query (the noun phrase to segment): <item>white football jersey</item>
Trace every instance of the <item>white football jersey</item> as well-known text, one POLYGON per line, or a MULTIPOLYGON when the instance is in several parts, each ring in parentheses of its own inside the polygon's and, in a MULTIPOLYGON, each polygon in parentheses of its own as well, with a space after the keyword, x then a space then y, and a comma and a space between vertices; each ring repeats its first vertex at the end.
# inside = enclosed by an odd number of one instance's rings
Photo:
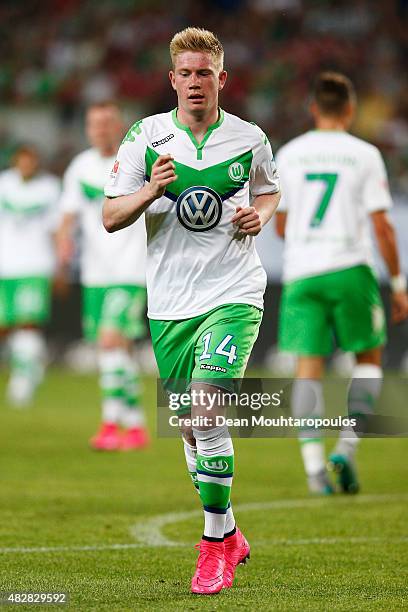
POLYGON ((102 222, 102 210, 104 198, 104 187, 116 157, 103 157, 97 149, 91 148, 77 155, 69 165, 64 175, 61 202, 62 213, 73 213, 78 215, 81 234, 80 249, 80 272, 82 285, 91 286, 101 286, 127 284, 144 286, 146 273, 146 234, 143 216, 132 226, 114 234, 109 234, 105 229, 102 222))
POLYGON ((239 235, 231 220, 238 206, 247 207, 255 196, 279 191, 279 185, 271 148, 265 136, 259 128, 221 110, 219 120, 209 128, 199 145, 190 129, 179 123, 175 111, 149 117, 134 124, 123 141, 117 157, 118 164, 105 189, 105 194, 110 197, 134 193, 149 180, 152 165, 160 154, 170 153, 174 158, 177 180, 168 186, 164 195, 149 206, 145 213, 148 245, 147 276, 148 298, 148 316, 153 319, 176 320, 197 316, 223 304, 243 303, 262 308, 266 276, 256 251, 253 237, 239 235))
POLYGON ((55 251, 52 234, 56 229, 58 221, 58 209, 57 205, 60 192, 60 182, 55 176, 48 174, 39 174, 28 180, 23 180, 19 171, 13 168, 0 173, 0 276, 4 278, 19 278, 29 276, 51 276, 55 267, 55 251))
POLYGON ((380 153, 376 147, 343 131, 314 130, 294 139, 280 149, 277 155, 277 164, 281 180, 282 196, 279 211, 288 213, 285 236, 283 279, 288 281, 363 264, 372 265, 373 261, 370 228, 370 213, 389 209, 392 204, 385 167, 380 153))

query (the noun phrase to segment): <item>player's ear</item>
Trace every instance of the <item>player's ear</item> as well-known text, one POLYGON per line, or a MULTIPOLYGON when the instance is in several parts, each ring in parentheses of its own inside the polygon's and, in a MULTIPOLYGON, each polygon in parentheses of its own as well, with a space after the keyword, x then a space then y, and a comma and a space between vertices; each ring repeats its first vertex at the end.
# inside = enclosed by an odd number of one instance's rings
POLYGON ((175 74, 171 69, 169 72, 169 78, 173 89, 176 90, 175 79, 175 74))
POLYGON ((309 104, 309 111, 313 118, 316 119, 318 115, 318 107, 315 101, 312 99, 309 104))
POLYGON ((223 70, 219 73, 219 90, 221 91, 223 88, 226 82, 227 78, 227 71, 223 70))

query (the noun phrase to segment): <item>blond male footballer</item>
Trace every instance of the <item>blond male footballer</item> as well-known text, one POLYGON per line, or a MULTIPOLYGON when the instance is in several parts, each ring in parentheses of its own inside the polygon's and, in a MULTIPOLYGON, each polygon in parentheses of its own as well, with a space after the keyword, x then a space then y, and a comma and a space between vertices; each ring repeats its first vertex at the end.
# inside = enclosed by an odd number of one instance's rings
MULTIPOLYGON (((173 66, 169 74, 172 87, 177 93, 178 107, 170 112, 149 117, 137 122, 129 131, 118 153, 116 172, 105 188, 104 225, 109 232, 120 230, 136 221, 145 212, 148 246, 147 269, 148 313, 153 343, 161 377, 165 381, 185 379, 193 390, 217 391, 228 379, 241 378, 257 335, 261 318, 266 277, 255 249, 254 238, 271 218, 279 202, 279 184, 269 141, 258 127, 225 112, 218 105, 218 97, 226 82, 227 74, 223 67, 223 48, 212 32, 194 28, 188 28, 175 35, 169 47, 173 66)), ((180 418, 187 465, 203 504, 205 524, 196 570, 192 582, 192 593, 213 594, 232 585, 235 567, 249 556, 249 545, 235 524, 230 502, 230 495, 234 466, 233 446, 226 427, 187 427, 180 418)), ((201 404, 191 406, 191 417, 206 413, 208 406, 201 404)))

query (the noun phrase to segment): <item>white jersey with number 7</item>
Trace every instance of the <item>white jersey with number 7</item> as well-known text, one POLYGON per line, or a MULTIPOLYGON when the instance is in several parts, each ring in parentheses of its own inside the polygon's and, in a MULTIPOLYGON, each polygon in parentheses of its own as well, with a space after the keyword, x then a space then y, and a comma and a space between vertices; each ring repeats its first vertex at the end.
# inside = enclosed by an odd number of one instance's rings
POLYGON ((285 236, 283 280, 289 281, 364 264, 373 265, 369 213, 389 209, 392 204, 385 167, 379 150, 374 146, 343 131, 314 130, 294 139, 280 149, 276 158, 278 170, 281 178, 282 199, 278 211, 288 213, 285 236))

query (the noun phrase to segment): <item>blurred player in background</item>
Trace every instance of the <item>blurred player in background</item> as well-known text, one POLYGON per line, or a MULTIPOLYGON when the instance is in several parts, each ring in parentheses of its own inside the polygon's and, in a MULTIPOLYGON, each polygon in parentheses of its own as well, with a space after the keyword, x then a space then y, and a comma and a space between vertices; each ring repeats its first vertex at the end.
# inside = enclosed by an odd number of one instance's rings
MULTIPOLYGON (((145 211, 148 234, 148 311, 154 349, 161 377, 167 381, 171 390, 172 381, 180 381, 197 393, 211 394, 234 385, 231 379, 243 377, 248 359, 257 336, 262 314, 266 276, 256 252, 253 238, 270 219, 279 201, 279 184, 269 141, 259 128, 219 109, 218 96, 225 83, 227 74, 223 69, 223 48, 212 32, 194 28, 188 28, 174 36, 170 46, 173 70, 169 73, 173 89, 177 92, 178 108, 137 122, 129 131, 118 153, 118 164, 105 190, 104 222, 109 232, 129 226, 145 211)), ((208 424, 180 418, 187 465, 203 504, 205 522, 196 571, 192 581, 192 593, 212 594, 231 586, 236 566, 249 556, 249 545, 236 526, 230 503, 234 461, 233 445, 226 426, 217 426, 212 419, 215 411, 224 411, 218 404, 211 413, 205 396, 203 401, 191 405, 187 417, 211 417, 208 424)))
MULTIPOLYGON (((281 148, 277 156, 277 163, 282 183, 283 198, 276 220, 277 233, 285 240, 283 281, 284 286, 280 308, 279 345, 281 350, 294 352, 298 355, 297 378, 292 395, 293 413, 299 417, 319 417, 323 412, 322 379, 325 357, 332 353, 334 336, 340 349, 355 353, 356 362, 348 394, 348 415, 358 417, 358 430, 362 431, 380 393, 383 375, 381 364, 382 348, 386 340, 385 318, 377 281, 372 268, 370 229, 372 223, 380 252, 390 274, 393 323, 402 322, 408 315, 408 300, 405 277, 401 274, 395 233, 387 212, 392 204, 383 160, 377 148, 347 133, 355 113, 355 92, 350 80, 339 73, 322 73, 316 80, 311 108, 316 128, 293 140, 281 148)), ((311 492, 330 494, 333 490, 327 475, 323 442, 311 431, 302 431, 300 435, 301 451, 311 492)), ((337 472, 340 489, 347 493, 355 492, 359 489, 354 459, 359 440, 353 431, 343 430, 328 463, 337 472)))
POLYGON ((11 373, 7 390, 8 401, 15 405, 24 405, 30 402, 37 387, 43 378, 46 355, 46 348, 42 328, 49 318, 50 313, 52 277, 55 269, 55 249, 53 237, 58 221, 57 206, 60 193, 60 184, 57 178, 40 170, 40 157, 36 148, 30 145, 20 147, 15 154, 13 168, 0 173, 0 331, 9 335, 11 373))
POLYGON ((123 133, 123 122, 119 108, 115 103, 107 102, 90 105, 86 115, 86 131, 91 147, 74 158, 64 174, 61 202, 63 217, 57 238, 59 260, 62 266, 69 265, 74 254, 74 239, 77 222, 80 230, 80 261, 82 292, 83 326, 85 338, 91 342, 97 342, 102 402, 102 423, 98 432, 89 442, 94 449, 109 451, 138 449, 149 443, 144 414, 141 404, 141 388, 136 364, 131 355, 132 340, 143 335, 146 292, 145 286, 146 237, 143 217, 131 228, 114 236, 107 235, 102 223, 103 188, 115 161, 115 155, 123 133), (123 433, 120 426, 126 428, 123 433))

